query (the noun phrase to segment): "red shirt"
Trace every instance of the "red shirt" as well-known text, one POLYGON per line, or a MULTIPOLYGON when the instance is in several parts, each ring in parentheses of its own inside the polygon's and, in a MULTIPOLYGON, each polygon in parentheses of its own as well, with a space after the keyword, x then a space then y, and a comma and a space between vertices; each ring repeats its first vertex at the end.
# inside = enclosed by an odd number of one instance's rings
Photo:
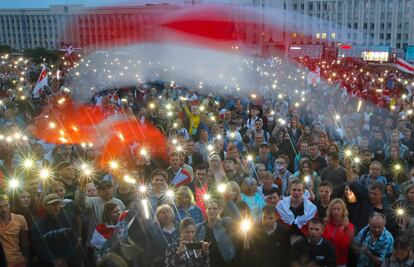
POLYGON ((348 255, 349 247, 353 239, 354 233, 354 226, 351 222, 346 226, 342 225, 344 224, 337 225, 331 221, 329 221, 324 230, 323 234, 323 238, 330 241, 334 245, 336 252, 336 265, 343 265, 347 264, 348 260, 348 255))
POLYGON ((202 188, 195 186, 195 198, 196 206, 200 208, 205 219, 207 218, 207 214, 206 213, 204 196, 208 191, 208 185, 206 184, 204 184, 202 188))

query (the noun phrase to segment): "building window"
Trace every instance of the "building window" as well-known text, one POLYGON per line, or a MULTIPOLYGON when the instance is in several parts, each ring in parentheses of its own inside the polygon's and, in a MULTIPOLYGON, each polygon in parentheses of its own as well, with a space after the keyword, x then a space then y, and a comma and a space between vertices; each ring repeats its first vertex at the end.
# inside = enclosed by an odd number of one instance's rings
POLYGON ((316 39, 320 39, 320 33, 316 33, 316 39))
POLYGON ((391 39, 391 35, 392 34, 388 33, 386 35, 386 40, 390 40, 391 39))
POLYGON ((336 39, 336 33, 331 33, 331 37, 332 39, 336 39))
POLYGON ((380 29, 384 29, 385 28, 385 24, 383 23, 380 24, 380 29))
POLYGON ((297 10, 298 7, 297 4, 293 4, 293 9, 296 10, 297 10))
POLYGON ((399 33, 397 33, 397 40, 401 40, 401 34, 399 33))
POLYGON ((396 46, 396 48, 400 49, 401 47, 401 43, 397 43, 396 46))
POLYGON ((313 3, 309 3, 308 8, 309 6, 309 10, 313 10, 313 3))
POLYGON ((374 29, 375 28, 375 24, 373 23, 370 24, 370 29, 374 29))
POLYGON ((364 23, 363 25, 363 29, 367 29, 367 23, 364 23))
POLYGON ((358 23, 354 23, 354 29, 357 29, 358 27, 358 23))
POLYGON ((384 39, 384 34, 382 33, 380 33, 380 39, 384 39))
POLYGON ((326 33, 322 33, 321 35, 322 39, 326 39, 327 35, 326 33))

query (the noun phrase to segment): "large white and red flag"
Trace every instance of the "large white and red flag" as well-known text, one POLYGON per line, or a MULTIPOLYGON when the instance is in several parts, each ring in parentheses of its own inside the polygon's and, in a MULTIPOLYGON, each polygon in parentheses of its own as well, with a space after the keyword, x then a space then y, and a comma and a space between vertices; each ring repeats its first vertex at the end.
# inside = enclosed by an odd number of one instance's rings
POLYGON ((414 74, 414 65, 409 63, 403 59, 401 58, 397 58, 396 63, 396 67, 400 70, 407 73, 414 74))
POLYGON ((34 98, 39 98, 43 88, 48 82, 47 70, 45 65, 43 65, 38 79, 36 84, 32 92, 33 99, 34 98))

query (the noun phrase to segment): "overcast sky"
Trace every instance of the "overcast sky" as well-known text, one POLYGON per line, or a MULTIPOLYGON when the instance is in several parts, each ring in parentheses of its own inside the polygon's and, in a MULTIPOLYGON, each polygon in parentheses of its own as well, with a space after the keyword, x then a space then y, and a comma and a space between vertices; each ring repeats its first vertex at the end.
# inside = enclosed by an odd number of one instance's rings
POLYGON ((185 0, 11 0, 13 1, 7 0, 0 0, 0 8, 24 8, 43 7, 47 7, 50 5, 54 5, 77 4, 83 4, 86 6, 98 6, 126 4, 136 4, 155 3, 153 4, 160 3, 183 3, 185 0))

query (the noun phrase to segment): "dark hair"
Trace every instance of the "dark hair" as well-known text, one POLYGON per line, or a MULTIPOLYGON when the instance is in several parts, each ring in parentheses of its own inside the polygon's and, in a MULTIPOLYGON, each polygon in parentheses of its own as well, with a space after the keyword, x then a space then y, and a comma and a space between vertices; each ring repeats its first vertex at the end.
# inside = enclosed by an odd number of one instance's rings
POLYGON ((383 195, 385 191, 385 188, 383 184, 379 182, 375 182, 375 183, 370 185, 369 188, 369 190, 373 190, 377 189, 380 190, 380 191, 383 195))
POLYGON ((332 158, 333 159, 337 161, 338 159, 339 161, 339 158, 338 153, 334 152, 329 152, 327 155, 327 156, 332 158))
POLYGON ((323 225, 323 223, 321 219, 316 217, 312 218, 309 222, 310 225, 310 223, 314 224, 318 224, 323 225))
POLYGON ((192 225, 196 226, 196 224, 193 218, 189 217, 187 217, 183 219, 180 224, 180 232, 184 231, 182 230, 189 226, 192 225))
POLYGON ((113 223, 111 220, 110 215, 114 209, 119 205, 113 202, 108 202, 104 204, 102 215, 102 219, 104 223, 113 223))
POLYGON ((262 216, 263 214, 270 215, 276 215, 276 211, 275 207, 270 205, 265 205, 267 206, 263 207, 262 212, 262 216))
POLYGON ((155 169, 150 175, 150 180, 151 180, 156 176, 163 176, 166 181, 168 181, 168 175, 164 170, 160 169, 155 169))
POLYGON ((206 164, 202 163, 197 165, 196 165, 194 169, 194 171, 201 170, 208 170, 208 166, 206 164))
POLYGON ((320 182, 319 187, 324 186, 326 186, 330 188, 331 190, 333 188, 332 183, 330 181, 324 180, 320 182))
POLYGON ((302 173, 303 167, 304 164, 308 164, 309 167, 311 172, 313 173, 314 169, 313 164, 311 160, 302 158, 302 160, 300 162, 300 173, 302 173))
POLYGON ((411 247, 410 242, 407 238, 403 237, 399 237, 395 239, 394 245, 394 249, 396 249, 409 250, 411 247))
POLYGON ((278 143, 276 138, 272 136, 268 139, 268 143, 271 144, 277 144, 278 143))

